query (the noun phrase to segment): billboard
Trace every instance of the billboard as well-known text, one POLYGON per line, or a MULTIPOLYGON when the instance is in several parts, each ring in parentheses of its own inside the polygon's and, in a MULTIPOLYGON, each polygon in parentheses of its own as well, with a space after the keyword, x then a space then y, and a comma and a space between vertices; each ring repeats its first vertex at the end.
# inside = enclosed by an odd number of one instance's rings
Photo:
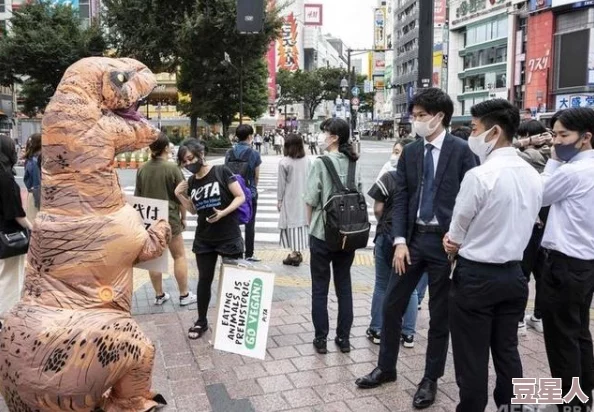
POLYGON ((446 20, 446 0, 434 0, 434 26, 440 26, 445 24, 446 20))
POLYGON ((386 13, 385 8, 376 8, 374 14, 374 48, 382 50, 385 49, 386 39, 386 13))
POLYGON ((304 7, 304 24, 307 26, 323 26, 323 5, 319 4, 306 4, 304 7))
POLYGON ((450 13, 450 29, 464 26, 498 11, 502 12, 506 10, 508 0, 451 0, 449 5, 450 13))
POLYGON ((552 0, 530 0, 529 7, 529 11, 531 12, 544 9, 550 8, 552 3, 552 0))
POLYGON ((292 12, 287 16, 285 17, 281 33, 281 37, 278 41, 278 69, 282 69, 291 71, 295 71, 299 69, 300 52, 298 42, 298 27, 294 12, 292 12))
POLYGON ((373 76, 383 76, 385 73, 386 64, 385 57, 385 52, 374 52, 373 55, 373 76))
MULTIPOLYGON (((268 75, 267 83, 268 93, 268 99, 269 103, 275 103, 277 97, 276 78, 276 41, 272 41, 269 47, 266 58, 267 63, 268 75)), ((267 11, 273 10, 276 6, 276 0, 268 0, 267 5, 267 11)))
POLYGON ((550 81, 549 75, 550 71, 553 46, 554 30, 554 20, 553 11, 549 11, 533 15, 528 19, 526 56, 525 61, 525 85, 526 89, 525 96, 525 108, 537 108, 543 105, 546 107, 550 81))
POLYGON ((566 5, 570 5, 575 3, 579 3, 583 1, 581 0, 552 0, 551 2, 551 6, 553 7, 557 7, 566 5))

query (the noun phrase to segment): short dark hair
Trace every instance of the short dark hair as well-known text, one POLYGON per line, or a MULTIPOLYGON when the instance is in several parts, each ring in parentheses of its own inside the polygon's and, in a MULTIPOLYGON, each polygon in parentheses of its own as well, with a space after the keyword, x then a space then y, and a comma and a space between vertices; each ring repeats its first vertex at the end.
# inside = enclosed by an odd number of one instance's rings
POLYGON ((407 145, 414 142, 415 140, 415 139, 408 137, 403 137, 405 138, 400 138, 396 139, 395 144, 394 142, 393 149, 396 145, 400 145, 404 148, 407 145))
POLYGON ((0 134, 0 170, 15 175, 14 166, 17 161, 17 156, 15 144, 14 140, 9 137, 9 136, 4 134, 0 134))
POLYGON ((179 148, 177 155, 178 165, 182 166, 184 158, 188 151, 192 153, 196 157, 200 156, 201 154, 205 153, 205 146, 202 142, 197 139, 193 138, 188 138, 182 142, 179 148))
POLYGON ((151 158, 155 159, 162 155, 170 143, 168 136, 164 132, 160 132, 156 140, 149 145, 149 149, 151 150, 151 158))
POLYGON ((492 99, 490 100, 486 100, 471 107, 471 116, 478 119, 489 129, 496 125, 498 125, 504 132, 508 141, 512 142, 520 123, 520 113, 518 108, 514 106, 508 101, 504 99, 492 99))
POLYGON ((323 132, 327 132, 333 135, 339 136, 339 152, 343 153, 352 160, 357 161, 359 157, 350 141, 350 128, 348 123, 344 119, 338 118, 328 118, 321 123, 320 128, 323 132))
POLYGON ((284 143, 283 154, 288 157, 295 159, 299 159, 305 157, 305 151, 302 137, 294 133, 290 133, 286 138, 284 143))
POLYGON ((580 107, 578 108, 571 108, 559 111, 551 118, 551 127, 553 127, 558 120, 567 130, 576 131, 582 134, 589 132, 593 135, 592 141, 594 141, 594 109, 580 107))
POLYGON ((451 132, 451 134, 460 138, 467 141, 471 133, 471 129, 469 127, 465 126, 460 126, 451 132))
POLYGON ((545 127, 542 123, 534 119, 521 122, 518 128, 517 133, 518 137, 525 137, 537 135, 544 133, 547 131, 545 127))
POLYGON ((235 134, 239 141, 243 141, 247 140, 249 136, 254 134, 254 130, 251 125, 243 124, 237 127, 235 134))
POLYGON ((408 107, 408 112, 412 113, 414 106, 422 107, 426 112, 432 115, 435 115, 440 112, 444 112, 444 117, 442 120, 442 124, 444 127, 448 127, 451 121, 454 109, 453 102, 447 93, 438 88, 431 87, 429 88, 419 90, 413 97, 408 107))

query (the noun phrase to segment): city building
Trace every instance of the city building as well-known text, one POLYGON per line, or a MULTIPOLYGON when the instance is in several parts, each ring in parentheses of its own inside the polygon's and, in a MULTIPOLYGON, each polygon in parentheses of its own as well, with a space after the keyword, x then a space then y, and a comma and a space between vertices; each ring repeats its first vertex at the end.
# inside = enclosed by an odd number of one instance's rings
POLYGON ((321 68, 346 68, 347 64, 347 56, 346 58, 347 49, 342 40, 323 34, 321 26, 305 26, 304 31, 304 42, 303 46, 304 50, 304 70, 309 71, 321 68))
POLYGON ((449 4, 449 46, 447 90, 454 102, 454 116, 452 120, 453 125, 470 122, 470 109, 473 105, 491 98, 513 99, 508 90, 515 71, 515 54, 507 51, 514 51, 514 35, 518 17, 517 7, 522 5, 514 5, 505 0, 452 0, 449 4))

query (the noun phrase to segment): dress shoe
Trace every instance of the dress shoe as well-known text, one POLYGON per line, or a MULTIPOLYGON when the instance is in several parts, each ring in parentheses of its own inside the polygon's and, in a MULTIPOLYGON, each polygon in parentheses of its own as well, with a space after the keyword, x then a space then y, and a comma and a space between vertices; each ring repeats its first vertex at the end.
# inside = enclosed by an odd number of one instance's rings
POLYGON ((397 378, 396 371, 388 372, 384 372, 377 366, 371 373, 360 378, 355 381, 356 385, 360 388, 365 389, 369 389, 377 387, 387 382, 394 382, 397 378))
POLYGON ((327 354, 327 340, 324 338, 315 338, 313 342, 313 345, 317 353, 322 354, 327 354))
POLYGON ((350 342, 348 338, 341 338, 337 336, 335 339, 336 344, 339 348, 342 353, 349 353, 351 349, 350 344, 350 342))
POLYGON ((415 409, 424 409, 430 407, 435 401, 436 394, 437 390, 437 383, 427 378, 423 378, 423 379, 419 385, 413 399, 413 405, 415 409))

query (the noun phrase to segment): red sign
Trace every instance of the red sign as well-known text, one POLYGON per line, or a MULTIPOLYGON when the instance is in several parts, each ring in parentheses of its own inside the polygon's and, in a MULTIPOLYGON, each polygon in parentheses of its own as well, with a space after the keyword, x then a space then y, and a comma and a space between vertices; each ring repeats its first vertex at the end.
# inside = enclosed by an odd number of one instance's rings
POLYGON ((542 106, 546 107, 549 93, 549 76, 552 65, 554 28, 553 27, 554 16, 551 10, 540 13, 531 15, 528 19, 526 60, 525 95, 525 109, 538 108, 542 106))
MULTIPOLYGON (((267 82, 268 94, 268 99, 269 103, 274 103, 276 100, 276 95, 277 91, 276 84, 276 41, 272 41, 270 45, 267 54, 267 58, 268 78, 267 82)), ((267 7, 268 11, 274 9, 276 5, 276 0, 268 0, 267 7)))
POLYGON ((446 0, 435 0, 434 3, 434 25, 441 25, 445 24, 446 20, 446 0))
POLYGON ((291 71, 295 71, 299 69, 299 50, 297 42, 297 22, 293 13, 291 13, 285 17, 282 29, 281 39, 278 40, 278 54, 279 58, 278 63, 278 68, 291 71))

